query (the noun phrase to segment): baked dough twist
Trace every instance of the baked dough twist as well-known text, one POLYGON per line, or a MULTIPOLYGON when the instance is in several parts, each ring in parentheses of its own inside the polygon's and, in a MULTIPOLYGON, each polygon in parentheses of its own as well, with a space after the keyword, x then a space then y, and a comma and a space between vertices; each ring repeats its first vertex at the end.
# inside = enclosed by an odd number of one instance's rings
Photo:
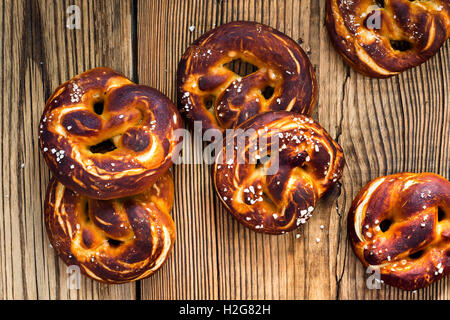
POLYGON ((354 200, 348 215, 348 232, 355 253, 365 266, 379 267, 382 281, 388 284, 406 290, 414 290, 425 287, 447 275, 450 271, 450 182, 438 175, 430 173, 401 173, 377 178, 370 182, 362 189, 354 200))
POLYGON ((193 42, 183 55, 178 67, 178 106, 190 121, 201 121, 204 130, 212 128, 221 130, 234 127, 255 115, 267 111, 286 110, 310 115, 317 97, 318 87, 313 68, 307 56, 296 42, 284 34, 268 26, 253 22, 238 21, 229 23, 209 31, 193 42), (239 60, 255 65, 257 70, 246 76, 241 76, 228 68, 226 64, 239 60), (268 89, 274 90, 271 96, 268 89))
POLYGON ((342 56, 356 71, 369 76, 383 78, 397 74, 409 68, 417 66, 424 62, 437 53, 439 49, 450 36, 450 0, 358 0, 326 0, 326 23, 333 45, 342 56))
POLYGON ((306 222, 310 217, 318 199, 341 178, 344 164, 344 156, 341 148, 318 123, 303 115, 285 111, 269 112, 253 117, 237 127, 232 139, 224 139, 223 148, 218 154, 212 172, 215 191, 227 210, 240 222, 250 229, 260 232, 278 234, 293 230, 306 222), (262 141, 267 141, 267 148, 263 148, 262 141), (244 146, 239 148, 239 142, 244 146))
POLYGON ((96 68, 80 74, 58 87, 48 100, 40 122, 40 148, 50 169, 57 179, 72 190, 96 199, 109 199, 136 194, 150 187, 172 164, 172 157, 177 141, 174 131, 182 126, 182 120, 174 104, 160 92, 149 87, 135 84, 120 74, 108 68, 96 68))
POLYGON ((74 265, 79 266, 82 273, 100 282, 113 283, 124 283, 145 278, 153 274, 164 262, 170 254, 175 238, 175 226, 170 214, 174 199, 173 179, 169 170, 157 180, 155 184, 140 194, 133 196, 112 200, 97 200, 85 197, 67 188, 53 177, 47 189, 45 204, 45 222, 48 235, 51 243, 63 261, 70 266, 74 265))

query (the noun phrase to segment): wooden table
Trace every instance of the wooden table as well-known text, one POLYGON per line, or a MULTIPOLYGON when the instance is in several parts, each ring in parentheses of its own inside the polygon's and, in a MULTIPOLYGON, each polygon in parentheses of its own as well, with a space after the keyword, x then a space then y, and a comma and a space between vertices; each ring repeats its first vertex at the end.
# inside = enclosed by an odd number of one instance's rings
POLYGON ((449 299, 450 277, 418 292, 407 292, 384 286, 377 290, 367 290, 365 270, 351 251, 346 234, 346 216, 352 199, 363 185, 376 176, 405 171, 432 171, 450 179, 449 41, 438 54, 421 66, 386 80, 371 79, 356 73, 346 65, 331 46, 324 24, 324 0, 249 1, 239 0, 161 0, 55 1, 33 0, 21 1, 5 0, 0 12, 1 58, 1 142, 0 259, 0 299, 11 299, 318 299, 449 299), (207 165, 182 165, 175 167, 176 201, 173 213, 177 228, 177 238, 172 257, 152 279, 125 285, 103 285, 82 277, 80 290, 68 290, 66 268, 50 246, 43 224, 43 200, 49 177, 49 172, 38 149, 38 122, 46 100, 56 87, 76 74, 97 66, 107 66, 118 70, 137 82, 155 87, 175 100, 175 74, 180 56, 192 41, 211 28, 232 20, 255 20, 276 28, 298 41, 308 54, 315 68, 320 86, 319 99, 313 115, 343 147, 347 163, 340 192, 337 188, 321 202, 313 217, 300 231, 278 236, 256 234, 240 225, 226 213, 214 195, 207 165), (81 29, 66 29, 67 7, 72 4, 80 5, 81 13, 81 29))

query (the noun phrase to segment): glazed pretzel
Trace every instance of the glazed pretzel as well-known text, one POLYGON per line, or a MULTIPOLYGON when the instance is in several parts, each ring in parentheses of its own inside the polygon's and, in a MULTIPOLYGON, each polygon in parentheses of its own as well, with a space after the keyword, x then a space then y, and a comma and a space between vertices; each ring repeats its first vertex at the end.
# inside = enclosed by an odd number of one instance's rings
POLYGON ((445 41, 450 37, 450 0, 358 0, 327 0, 326 7, 326 24, 333 44, 337 50, 354 69, 366 75, 374 77, 388 77, 399 73, 409 68, 417 66, 436 54, 445 41))
POLYGON ((348 219, 348 229, 351 242, 355 253, 365 266, 380 266, 381 279, 388 284, 407 290, 415 290, 426 286, 440 279, 450 272, 450 183, 442 177, 431 173, 402 173, 378 178, 370 182, 362 189, 353 202, 348 219))
POLYGON ((203 129, 215 128, 221 130, 225 128, 232 128, 259 113, 266 111, 288 110, 310 115, 317 97, 318 87, 313 68, 307 56, 296 42, 282 33, 267 26, 258 23, 241 21, 228 23, 206 33, 194 42, 185 52, 178 66, 178 104, 180 109, 190 121, 202 121, 203 129), (239 59, 256 66, 257 70, 247 76, 243 77, 230 70, 226 64, 239 59), (264 96, 264 90, 268 88, 273 88, 273 93, 270 97, 264 96), (212 106, 208 107, 208 101, 212 101, 212 106))
POLYGON ((227 142, 224 141, 223 149, 218 153, 212 172, 215 191, 226 208, 236 219, 247 227, 259 232, 278 234, 293 230, 306 222, 311 215, 317 201, 342 175, 344 160, 342 149, 319 124, 308 117, 287 111, 269 112, 253 117, 238 127, 232 139, 228 143, 234 143, 228 150, 235 150, 231 156, 227 154, 227 142), (265 162, 252 161, 251 150, 256 150, 255 159, 271 157, 265 162), (278 169, 274 174, 268 175, 270 168, 273 168, 274 161, 279 161, 278 169), (268 144, 267 151, 261 150, 260 141, 266 140, 268 144), (237 148, 237 141, 245 141, 244 148, 237 148), (273 155, 273 144, 277 148, 279 156, 273 155))
POLYGON ((48 186, 45 204, 45 222, 50 242, 64 262, 69 266, 74 265, 79 266, 82 273, 100 282, 113 283, 122 283, 145 278, 154 273, 164 262, 170 254, 175 238, 175 226, 169 213, 172 207, 174 198, 173 180, 169 171, 158 179, 154 185, 139 195, 112 200, 97 200, 88 198, 70 190, 53 178, 48 186))
POLYGON ((161 174, 165 172, 172 164, 172 155, 177 142, 173 131, 182 127, 182 121, 176 108, 169 99, 156 90, 149 87, 135 84, 117 72, 106 68, 96 68, 81 74, 58 87, 48 101, 40 122, 40 147, 46 161, 52 172, 60 182, 72 189, 90 197, 100 199, 109 199, 136 194, 151 186, 161 174))

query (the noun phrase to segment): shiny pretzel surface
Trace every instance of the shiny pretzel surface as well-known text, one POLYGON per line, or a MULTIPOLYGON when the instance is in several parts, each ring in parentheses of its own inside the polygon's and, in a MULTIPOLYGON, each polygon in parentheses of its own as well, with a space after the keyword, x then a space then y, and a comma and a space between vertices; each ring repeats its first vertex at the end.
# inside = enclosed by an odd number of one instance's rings
POLYGON ((353 68, 363 74, 374 77, 388 77, 399 73, 409 68, 417 66, 436 54, 439 49, 450 36, 450 0, 418 0, 414 1, 406 0, 327 0, 326 7, 326 24, 334 47, 353 68))
POLYGON ((401 173, 375 179, 367 184, 356 197, 349 212, 348 221, 349 236, 355 253, 364 265, 378 267, 383 281, 388 284, 407 290, 414 290, 425 287, 447 275, 450 271, 450 182, 438 175, 430 173, 401 173))
POLYGON ((156 181, 154 185, 138 195, 111 200, 98 200, 86 197, 69 189, 53 178, 48 186, 45 204, 45 223, 50 242, 64 262, 69 266, 78 266, 82 273, 98 281, 108 283, 124 283, 145 278, 153 274, 164 262, 170 254, 175 238, 175 226, 170 214, 174 198, 174 190, 171 172, 167 172, 156 181))
POLYGON ((120 74, 108 68, 96 68, 80 74, 58 87, 48 100, 40 122, 39 136, 40 148, 49 167, 58 180, 72 189, 90 197, 100 199, 110 199, 139 193, 152 185, 172 164, 172 157, 177 141, 173 131, 182 127, 182 121, 177 109, 170 100, 158 91, 149 87, 135 84, 120 74))
POLYGON ((232 139, 223 142, 223 148, 217 156, 212 172, 215 191, 226 208, 236 219, 247 227, 255 231, 273 234, 279 234, 296 229, 310 218, 318 199, 341 178, 344 165, 344 156, 341 148, 318 123, 303 115, 285 111, 269 112, 253 117, 237 127, 232 139), (261 141, 267 141, 267 147, 261 148, 261 141), (243 147, 239 147, 238 141, 244 142, 243 147))
POLYGON ((284 34, 268 26, 252 22, 237 21, 223 25, 206 33, 194 42, 185 52, 179 64, 177 77, 178 87, 178 107, 190 121, 201 121, 204 130, 212 128, 221 130, 234 127, 255 115, 267 111, 286 110, 310 115, 317 97, 318 87, 313 68, 307 56, 296 42, 284 34), (249 63, 255 66, 256 70, 245 76, 241 76, 230 69, 227 64, 238 60, 249 63), (268 88, 274 92, 269 96, 264 93, 268 88))

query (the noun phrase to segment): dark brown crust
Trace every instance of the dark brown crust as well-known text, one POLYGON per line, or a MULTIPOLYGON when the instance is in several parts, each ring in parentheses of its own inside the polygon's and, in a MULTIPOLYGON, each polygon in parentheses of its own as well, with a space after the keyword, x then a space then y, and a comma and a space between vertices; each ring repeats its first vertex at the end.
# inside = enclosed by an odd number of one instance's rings
POLYGON ((375 179, 367 184, 354 199, 348 215, 348 233, 354 252, 365 266, 371 266, 384 265, 380 268, 381 278, 386 284, 406 290, 415 290, 425 287, 442 278, 450 273, 450 183, 441 176, 430 173, 417 174, 413 173, 401 173, 375 179), (386 230, 379 229, 380 224, 386 220, 392 221, 390 227, 386 230), (422 253, 419 257, 409 256, 418 252, 422 253), (364 238, 361 240, 358 233, 364 238), (441 217, 438 208, 441 210, 441 217))
POLYGON ((187 49, 178 65, 177 81, 178 89, 178 107, 190 121, 202 121, 203 130, 213 128, 221 130, 234 127, 257 114, 266 111, 288 110, 308 115, 311 115, 318 93, 318 86, 313 68, 307 56, 296 42, 284 34, 268 26, 254 22, 238 21, 226 24, 207 32, 198 39, 187 49), (238 58, 257 66, 258 70, 247 76, 242 78, 222 65, 238 58), (214 115, 208 111, 205 105, 205 99, 211 96, 215 97, 214 115), (261 92, 268 85, 274 87, 274 95, 268 100, 264 99, 261 92))
POLYGON ((170 172, 165 172, 154 185, 139 195, 112 200, 97 200, 87 198, 65 187, 54 178, 49 183, 45 203, 45 223, 50 242, 67 266, 78 266, 83 274, 101 282, 110 283, 123 283, 145 278, 153 274, 164 262, 169 257, 175 238, 175 227, 172 219, 169 214, 172 207, 174 197, 173 182, 170 172))
POLYGON ((39 138, 41 151, 48 166, 57 179, 72 190, 96 199, 109 199, 136 194, 148 188, 172 165, 172 154, 177 143, 174 134, 175 129, 182 128, 182 120, 174 104, 160 92, 150 87, 135 84, 120 74, 108 68, 96 68, 81 74, 58 87, 48 100, 40 122, 40 131, 39 138), (90 148, 106 140, 114 141, 116 149, 106 153, 92 153, 90 148), (103 102, 103 111, 100 115, 95 112, 94 104, 98 102, 103 102))
POLYGON ((450 37, 450 2, 446 0, 432 0, 424 2, 404 0, 384 0, 384 8, 378 8, 376 0, 364 0, 352 2, 341 0, 326 0, 326 25, 333 45, 341 56, 358 72, 371 77, 384 78, 392 76, 410 68, 420 65, 436 54, 445 41, 450 37), (390 40, 409 42, 412 46, 410 50, 402 51, 394 49, 391 45, 390 40), (366 27, 368 19, 375 21, 375 14, 380 22, 379 26, 366 27))
MULTIPOLYGON (((212 172, 213 183, 216 193, 228 211, 240 222, 254 231, 272 234, 281 234, 295 229, 306 222, 312 214, 317 200, 341 178, 345 161, 342 149, 318 123, 307 117, 296 113, 284 111, 268 112, 253 117, 237 127, 228 149, 233 151, 232 158, 226 155, 227 145, 226 138, 223 143, 223 148, 217 156, 212 172), (269 154, 278 139, 278 146, 279 158, 272 158, 280 163, 278 170, 270 175, 266 174, 272 162, 258 167, 258 163, 250 161, 249 154, 255 145, 249 142, 257 139, 267 139, 269 154), (240 149, 236 141, 245 141, 245 147, 240 149), (240 165, 238 159, 246 159, 240 165)), ((259 143, 257 147, 262 148, 259 143)))

